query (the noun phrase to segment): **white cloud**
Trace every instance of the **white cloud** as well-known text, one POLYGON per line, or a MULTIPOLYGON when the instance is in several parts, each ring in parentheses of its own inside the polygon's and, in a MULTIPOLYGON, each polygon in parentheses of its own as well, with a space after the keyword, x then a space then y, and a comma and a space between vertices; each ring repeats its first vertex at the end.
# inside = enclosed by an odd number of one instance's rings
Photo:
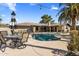
POLYGON ((6 16, 7 15, 1 14, 0 13, 0 18, 2 18, 6 16))
POLYGON ((58 7, 54 6, 53 7, 52 5, 51 10, 58 10, 58 7))
POLYGON ((30 3, 31 6, 35 6, 37 4, 35 3, 30 3))
POLYGON ((7 7, 11 10, 14 11, 16 11, 16 3, 0 3, 0 5, 7 7))
POLYGON ((16 3, 7 3, 8 6, 10 10, 15 11, 16 11, 16 3))
POLYGON ((11 18, 6 18, 9 20, 11 18))
POLYGON ((0 16, 4 17, 7 16, 3 14, 0 16))

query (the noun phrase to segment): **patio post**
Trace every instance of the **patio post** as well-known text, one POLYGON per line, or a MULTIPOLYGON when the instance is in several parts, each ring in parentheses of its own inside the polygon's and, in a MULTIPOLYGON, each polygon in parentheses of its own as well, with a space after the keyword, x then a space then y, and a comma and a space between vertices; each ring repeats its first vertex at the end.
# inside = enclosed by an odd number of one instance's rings
POLYGON ((56 29, 57 31, 58 33, 58 25, 56 29))
POLYGON ((36 30, 36 27, 33 27, 33 32, 37 31, 36 30))
POLYGON ((40 25, 38 28, 38 32, 40 32, 40 25))

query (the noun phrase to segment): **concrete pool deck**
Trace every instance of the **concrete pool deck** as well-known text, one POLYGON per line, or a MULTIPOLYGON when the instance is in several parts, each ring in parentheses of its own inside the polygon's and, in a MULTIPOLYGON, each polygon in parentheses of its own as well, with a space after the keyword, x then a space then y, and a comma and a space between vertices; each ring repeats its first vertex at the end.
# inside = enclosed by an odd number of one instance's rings
MULTIPOLYGON (((29 38, 27 43, 26 41, 26 46, 27 44, 26 48, 22 49, 12 49, 7 47, 5 51, 6 52, 1 52, 0 50, 0 56, 52 56, 57 55, 53 52, 56 51, 67 51, 67 44, 66 40, 68 39, 61 38, 61 40, 47 41, 39 41, 34 39, 30 37, 29 38)), ((8 30, 9 33, 10 31, 10 29, 4 28, 6 29, 2 28, 1 30, 8 30)))
POLYGON ((56 55, 52 52, 55 50, 58 50, 67 51, 67 47, 66 49, 67 45, 67 42, 61 41, 41 41, 35 40, 31 38, 29 38, 28 42, 25 44, 27 44, 26 48, 22 49, 16 49, 6 48, 5 52, 1 52, 0 50, 0 56, 53 56, 56 55))

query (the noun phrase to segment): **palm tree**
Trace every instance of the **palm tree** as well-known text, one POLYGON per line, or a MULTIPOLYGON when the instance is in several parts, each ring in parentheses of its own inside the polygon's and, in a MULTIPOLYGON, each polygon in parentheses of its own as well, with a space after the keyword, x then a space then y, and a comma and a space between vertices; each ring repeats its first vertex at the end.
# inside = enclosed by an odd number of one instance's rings
POLYGON ((48 24, 49 28, 48 31, 51 31, 50 23, 51 24, 55 23, 54 22, 54 20, 52 20, 52 17, 46 14, 42 16, 41 19, 43 19, 39 22, 41 23, 48 24))
POLYGON ((0 25, 2 20, 1 16, 0 15, 0 25))
POLYGON ((16 20, 15 18, 11 18, 11 22, 14 22, 15 24, 16 20))
POLYGON ((10 23, 11 21, 11 27, 12 31, 11 29, 12 34, 14 34, 14 30, 16 26, 15 22, 16 24, 16 17, 15 19, 16 14, 13 10, 11 14, 12 17, 10 23))
POLYGON ((79 52, 79 44, 78 46, 79 42, 78 39, 79 39, 78 35, 78 31, 76 29, 76 21, 78 21, 79 19, 79 4, 77 3, 72 3, 68 4, 70 3, 66 4, 68 3, 62 5, 66 6, 60 10, 59 13, 59 22, 62 23, 64 21, 66 24, 67 22, 71 23, 71 30, 73 31, 70 32, 71 36, 71 38, 70 42, 67 47, 70 52, 69 51, 69 53, 73 54, 71 52, 73 52, 73 50, 76 54, 75 50, 76 51, 79 52))
POLYGON ((11 15, 16 16, 16 14, 13 10, 11 14, 11 15))
POLYGON ((43 19, 39 22, 42 23, 48 24, 50 21, 51 23, 55 21, 52 21, 52 17, 46 14, 42 16, 41 19, 43 19))
POLYGON ((15 19, 16 14, 13 10, 11 14, 12 17, 10 22, 12 23, 12 27, 13 26, 17 25, 15 24, 16 22, 16 17, 15 19))
POLYGON ((61 9, 58 14, 59 16, 58 22, 59 21, 61 23, 64 21, 66 24, 68 22, 72 24, 71 28, 72 30, 76 30, 76 21, 79 20, 78 18, 79 18, 78 14, 79 16, 79 4, 77 3, 69 3, 71 4, 67 3, 62 4, 60 5, 64 5, 64 8, 61 9))
POLYGON ((52 24, 56 21, 54 20, 52 20, 51 23, 52 24))
POLYGON ((0 27, 1 25, 2 19, 0 15, 0 27))
POLYGON ((0 24, 2 20, 0 17, 0 24))

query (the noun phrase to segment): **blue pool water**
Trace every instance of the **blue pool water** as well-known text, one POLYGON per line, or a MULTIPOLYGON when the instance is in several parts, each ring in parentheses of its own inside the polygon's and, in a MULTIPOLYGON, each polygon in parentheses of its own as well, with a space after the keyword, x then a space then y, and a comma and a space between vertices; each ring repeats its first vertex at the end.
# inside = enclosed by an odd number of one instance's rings
POLYGON ((60 38, 58 38, 53 34, 34 34, 32 35, 33 39, 34 39, 42 41, 49 41, 54 40, 58 40, 60 38))

